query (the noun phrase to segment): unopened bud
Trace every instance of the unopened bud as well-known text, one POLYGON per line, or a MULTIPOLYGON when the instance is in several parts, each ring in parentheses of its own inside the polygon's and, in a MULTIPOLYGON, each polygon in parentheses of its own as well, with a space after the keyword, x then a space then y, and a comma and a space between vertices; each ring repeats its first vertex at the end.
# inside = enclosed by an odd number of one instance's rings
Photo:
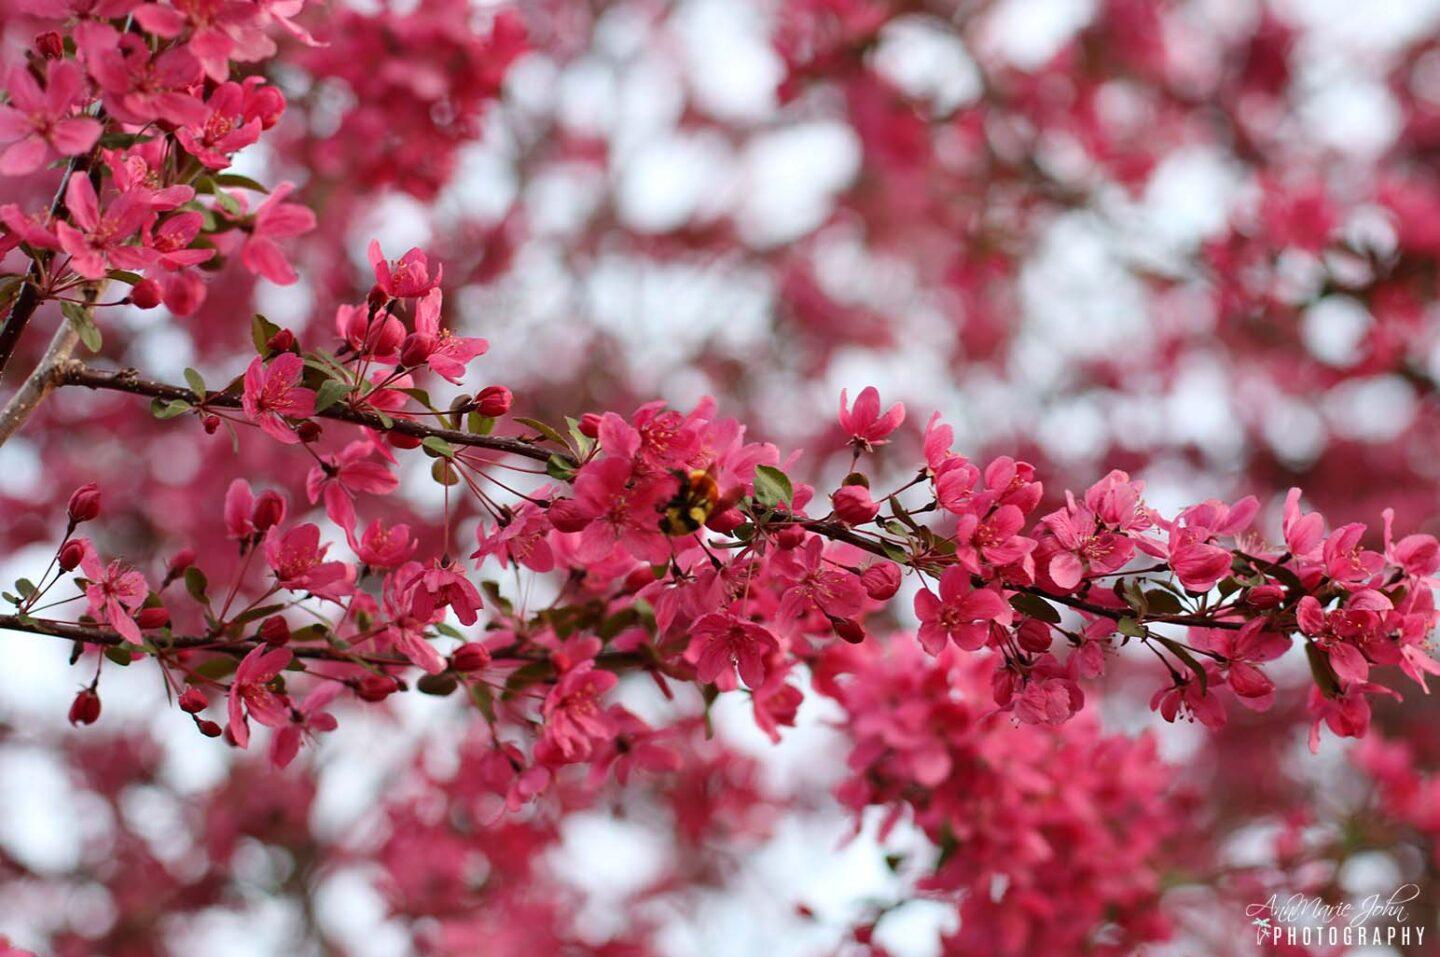
POLYGON ((369 292, 367 296, 367 302, 372 312, 376 311, 383 307, 389 300, 389 295, 377 283, 369 292))
POLYGON ((283 521, 286 511, 285 499, 278 493, 272 490, 266 490, 257 497, 253 508, 251 522, 258 531, 263 532, 283 521))
POLYGON ((1050 626, 1041 620, 1031 618, 1024 620, 1016 630, 1017 641, 1024 650, 1033 654, 1043 654, 1050 649, 1053 639, 1053 634, 1050 626))
POLYGON ((413 449, 419 447, 422 443, 422 439, 418 437, 394 431, 387 432, 387 440, 393 447, 401 449, 413 449))
POLYGON ((884 601, 894 596, 901 584, 901 573, 899 567, 893 563, 881 561, 868 567, 861 573, 861 583, 870 598, 877 601, 884 601))
POLYGON ((296 339, 293 333, 287 329, 281 329, 267 340, 266 347, 270 353, 275 354, 291 351, 295 347, 296 339))
POLYGON ((561 532, 574 532, 581 531, 589 525, 594 517, 571 498, 558 498, 552 501, 547 511, 547 515, 554 527, 561 532))
POLYGON ((496 418, 506 415, 512 406, 513 396, 509 389, 503 386, 488 386, 480 391, 476 397, 476 410, 480 415, 491 418, 496 418))
POLYGON ((63 544, 58 554, 58 564, 63 571, 68 572, 79 566, 84 557, 85 549, 81 542, 71 538, 63 544))
POLYGON ((831 495, 831 500, 836 516, 847 525, 860 525, 872 521, 878 513, 879 507, 872 499, 867 488, 858 484, 844 486, 831 495))
POLYGON ((416 367, 424 364, 436 347, 436 341, 434 336, 424 333, 410 333, 402 342, 399 356, 401 365, 407 367, 416 367))
POLYGON ((312 420, 306 420, 298 425, 296 429, 296 435, 303 442, 308 444, 316 441, 321 435, 323 431, 320 425, 312 420))
POLYGON ((202 417, 202 427, 207 434, 211 435, 215 434, 221 423, 220 416, 210 413, 202 417))
POLYGON ((64 46, 63 39, 58 31, 47 31, 35 37, 34 46, 37 53, 46 60, 60 60, 64 54, 64 46))
POLYGON ((276 615, 268 618, 262 623, 259 629, 259 636, 271 646, 283 646, 291 640, 291 633, 287 623, 283 617, 276 615))
POLYGON ((167 577, 176 577, 180 575, 195 562, 196 555, 193 549, 183 547, 170 561, 167 567, 167 577))
POLYGON ((162 628, 169 624, 170 620, 168 610, 160 606, 142 608, 135 616, 136 623, 143 630, 162 628))
POLYGON ((805 541, 806 530, 800 524, 788 524, 780 529, 775 535, 776 544, 781 548, 787 549, 797 547, 805 541))
POLYGON ((450 654, 450 667, 457 672, 474 672, 482 669, 490 663, 491 657, 489 650, 482 644, 472 642, 461 645, 450 654))
POLYGON ((198 688, 190 687, 179 696, 178 703, 182 711, 191 714, 196 714, 204 710, 208 704, 206 697, 198 688))
POLYGON ((206 719, 195 717, 195 723, 199 731, 205 736, 211 738, 217 738, 222 736, 222 728, 216 722, 206 719))
POLYGON ((141 280, 133 285, 129 297, 130 303, 140 309, 145 310, 154 308, 160 304, 163 299, 159 285, 154 280, 146 278, 141 280))
POLYGON ((67 512, 70 521, 74 524, 78 524, 92 520, 100 514, 100 494, 96 483, 87 483, 74 491, 68 503, 67 512))
POLYGON ((87 688, 80 691, 75 697, 69 710, 68 719, 72 725, 89 725, 98 720, 101 712, 101 701, 95 690, 91 688, 87 688))
POLYGON ((578 424, 578 428, 581 433, 587 437, 593 439, 598 438, 601 417, 594 413, 585 413, 580 418, 578 424))
POLYGON ((862 626, 855 619, 833 618, 831 623, 835 634, 845 641, 852 644, 859 644, 864 641, 866 634, 862 626))
POLYGON ((398 689, 394 679, 384 675, 370 674, 360 679, 356 687, 356 694, 363 701, 374 703, 382 701, 398 689))

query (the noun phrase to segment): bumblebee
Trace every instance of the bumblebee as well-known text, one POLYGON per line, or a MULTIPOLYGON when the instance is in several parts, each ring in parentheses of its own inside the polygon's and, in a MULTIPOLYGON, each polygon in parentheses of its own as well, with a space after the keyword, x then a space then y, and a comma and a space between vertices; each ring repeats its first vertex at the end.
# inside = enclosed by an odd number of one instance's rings
POLYGON ((679 484, 676 493, 665 506, 659 525, 662 531, 668 536, 681 536, 690 534, 701 528, 711 515, 720 497, 718 485, 709 470, 671 470, 679 484))

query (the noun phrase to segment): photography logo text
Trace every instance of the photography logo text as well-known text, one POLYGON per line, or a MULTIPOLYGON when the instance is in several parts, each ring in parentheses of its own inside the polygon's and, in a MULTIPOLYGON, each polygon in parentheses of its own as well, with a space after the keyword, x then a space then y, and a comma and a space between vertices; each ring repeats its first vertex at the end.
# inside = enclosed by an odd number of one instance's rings
POLYGON ((1412 921, 1412 904, 1421 894, 1417 884, 1404 884, 1387 894, 1372 894, 1357 902, 1329 902, 1322 898, 1296 894, 1285 897, 1273 895, 1266 901, 1250 904, 1245 911, 1256 933, 1257 944, 1310 947, 1321 946, 1418 946, 1423 944, 1426 928, 1412 921))

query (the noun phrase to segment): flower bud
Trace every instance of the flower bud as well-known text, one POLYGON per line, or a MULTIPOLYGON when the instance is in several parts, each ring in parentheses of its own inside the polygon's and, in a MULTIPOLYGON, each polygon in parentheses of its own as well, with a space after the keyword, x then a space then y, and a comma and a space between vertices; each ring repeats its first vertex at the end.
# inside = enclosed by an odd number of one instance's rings
POLYGON ((870 598, 877 601, 884 601, 894 596, 901 584, 901 573, 899 567, 891 562, 877 562, 864 570, 861 575, 861 583, 870 598))
POLYGON ((356 694, 361 700, 372 703, 376 703, 384 700, 398 689, 394 679, 384 675, 371 674, 365 676, 358 681, 356 688, 356 694))
POLYGON ((281 329, 267 340, 266 347, 270 353, 275 354, 291 351, 297 342, 293 332, 287 329, 281 329))
POLYGON ((706 522, 706 527, 720 534, 729 534, 746 522, 746 517, 739 509, 731 507, 726 509, 714 511, 706 522))
POLYGON ((205 736, 211 738, 217 738, 221 736, 223 732, 220 726, 216 722, 206 719, 195 717, 195 723, 199 731, 205 736))
POLYGON ((400 364, 405 367, 416 367, 424 364, 436 347, 436 341, 434 336, 424 333, 410 333, 403 341, 400 348, 400 364))
POLYGON ((863 627, 855 619, 832 618, 831 622, 835 634, 845 641, 852 644, 859 644, 863 642, 866 636, 863 627))
POLYGON ((84 557, 85 551, 84 545, 78 540, 70 539, 61 546, 58 557, 58 564, 62 571, 69 572, 79 566, 84 557))
POLYGON ((547 515, 555 528, 562 532, 576 532, 581 531, 589 525, 593 517, 572 499, 568 498, 558 498, 552 501, 547 511, 547 515))
POLYGON ((146 630, 165 627, 170 621, 169 611, 162 606, 142 608, 134 617, 139 629, 146 630))
POLYGON ((178 703, 182 711, 192 714, 196 714, 202 711, 207 707, 208 703, 204 693, 197 688, 191 687, 179 696, 178 703))
POLYGON ((87 483, 74 491, 68 503, 67 512, 71 524, 78 524, 92 520, 100 514, 100 494, 96 483, 87 483))
POLYGON ((221 423, 220 416, 210 413, 202 417, 202 427, 207 435, 214 435, 221 423))
POLYGON ((513 396, 509 389, 503 386, 488 386, 480 391, 476 397, 476 410, 480 415, 490 418, 496 418, 506 415, 510 410, 513 400, 513 396))
POLYGON ((370 308, 371 312, 375 312, 384 306, 389 300, 389 295, 385 292, 383 288, 376 284, 372 288, 367 295, 367 304, 370 308))
POLYGON ((394 431, 387 432, 387 440, 393 447, 401 449, 413 449, 419 447, 422 443, 422 438, 394 431))
POLYGON ((587 437, 593 439, 598 438, 601 417, 594 413, 584 413, 578 421, 578 428, 581 433, 587 437))
POLYGON ((259 629, 259 636, 268 644, 276 647, 286 645, 291 640, 291 633, 287 623, 283 617, 276 615, 267 618, 263 621, 259 629))
POLYGON ((1281 604, 1284 598, 1284 587, 1277 584, 1266 584, 1250 589, 1247 595, 1247 602, 1254 607, 1261 608, 1273 608, 1281 604))
POLYGON ((296 435, 302 442, 307 444, 315 442, 320 437, 323 432, 322 426, 312 420, 307 420, 300 423, 296 428, 296 435))
POLYGON ((461 645, 450 654, 450 667, 457 672, 472 672, 480 670, 489 664, 491 657, 489 650, 482 644, 472 642, 461 645))
POLYGON ((631 594, 636 593, 648 585, 653 584, 655 580, 655 575, 651 567, 647 565, 642 565, 632 570, 626 577, 622 586, 622 591, 631 594))
POLYGON ((180 550, 170 561, 167 567, 167 577, 173 578, 183 574, 185 570, 194 564, 196 556, 194 550, 187 547, 180 550))
POLYGON ((266 490, 257 497, 253 508, 251 521, 257 531, 263 532, 283 521, 286 513, 286 506, 284 498, 277 492, 270 490, 266 490))
POLYGON ((871 498, 868 489, 860 485, 847 485, 837 490, 831 497, 832 504, 837 517, 847 525, 860 525, 872 521, 878 513, 879 507, 871 498))
POLYGON ((274 127, 286 108, 285 98, 277 88, 263 84, 252 91, 244 110, 244 116, 247 121, 258 118, 261 122, 262 130, 268 130, 274 127))
POLYGON ((780 529, 775 535, 775 540, 778 547, 787 549, 797 547, 805 542, 806 531, 800 524, 788 524, 780 529))
POLYGON ((52 30, 44 32, 36 36, 34 40, 34 46, 37 53, 46 60, 58 60, 64 57, 64 43, 60 33, 52 30))
POLYGON ((101 701, 96 691, 92 688, 87 688, 80 691, 75 697, 69 710, 68 719, 72 725, 89 725, 98 720, 101 712, 101 701))
POLYGON ((133 284, 129 297, 130 303, 140 309, 145 310, 154 308, 160 304, 162 300, 160 286, 154 280, 146 278, 133 284))
POLYGON ((1016 631, 1017 641, 1024 650, 1033 654, 1041 654, 1046 652, 1050 649, 1053 639, 1052 629, 1044 622, 1037 619, 1025 619, 1016 631))

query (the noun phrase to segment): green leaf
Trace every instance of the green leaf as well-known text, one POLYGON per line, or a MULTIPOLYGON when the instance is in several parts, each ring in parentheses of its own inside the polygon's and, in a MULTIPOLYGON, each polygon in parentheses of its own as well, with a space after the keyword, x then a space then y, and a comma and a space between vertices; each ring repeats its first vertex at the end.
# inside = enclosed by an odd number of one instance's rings
POLYGON ((191 565, 184 572, 184 581, 187 592, 197 601, 208 605, 208 598, 206 593, 208 586, 208 579, 202 570, 197 566, 191 565))
POLYGON ((1175 595, 1162 589, 1155 589, 1144 593, 1144 598, 1147 606, 1151 612, 1166 615, 1181 614, 1186 610, 1175 595))
POLYGON ((252 341, 258 354, 264 356, 268 354, 268 343, 271 338, 280 331, 279 327, 257 312, 252 318, 251 329, 252 341))
POLYGON ((184 371, 184 376, 187 383, 190 387, 192 391, 202 398, 207 394, 207 390, 205 382, 203 378, 197 370, 187 367, 184 371))
POLYGON ((455 449, 453 445, 446 440, 438 436, 431 435, 424 438, 421 443, 424 448, 446 459, 452 459, 455 455, 455 449))
POLYGON ((547 459, 546 471, 549 476, 558 480, 569 482, 575 477, 576 471, 573 463, 567 457, 557 454, 553 454, 547 459))
POLYGON ((34 583, 26 578, 21 578, 16 581, 16 587, 20 595, 27 599, 33 596, 38 590, 34 583))
POLYGON ((352 387, 349 383, 333 379, 327 379, 317 391, 315 407, 317 413, 325 411, 334 405, 351 392, 352 387))
POLYGON ((770 466, 760 465, 755 467, 754 486, 756 499, 762 504, 773 507, 782 502, 789 504, 793 497, 793 488, 790 480, 784 472, 770 466))
POLYGON ((144 277, 131 271, 116 269, 111 269, 107 274, 110 279, 123 282, 133 286, 143 280, 144 277))
POLYGON ((285 604, 270 604, 251 609, 237 616, 231 621, 231 625, 242 625, 274 614, 284 610, 285 604))
POLYGON ((243 175, 232 173, 222 173, 212 177, 214 183, 224 186, 241 188, 267 194, 269 193, 269 189, 255 180, 243 175))
POLYGON ((192 409, 192 405, 184 400, 176 399, 168 401, 157 397, 151 401, 151 414, 156 418, 162 420, 170 419, 186 413, 192 409))
POLYGON ((1307 640, 1304 647, 1311 672, 1316 683, 1324 695, 1332 698, 1338 696, 1341 690, 1341 683, 1328 657, 1322 649, 1313 642, 1307 640))
POLYGON ((112 646, 106 648, 104 653, 107 658, 116 664, 127 668, 132 662, 132 652, 129 648, 122 646, 112 646))
POLYGON ((1196 676, 1203 695, 1208 689, 1208 677, 1204 668, 1186 648, 1172 639, 1155 634, 1154 638, 1161 643, 1173 654, 1185 664, 1196 676))
POLYGON ((95 324, 89 308, 80 304, 72 302, 61 302, 62 313, 76 331, 81 341, 91 353, 96 353, 100 351, 102 344, 102 337, 98 328, 95 324))
POLYGON ((1138 638, 1145 637, 1147 633, 1145 628, 1135 619, 1131 617, 1125 617, 1118 620, 1117 625, 1117 631, 1123 635, 1133 638, 1138 638))
POLYGON ((560 445, 566 445, 564 438, 558 431, 551 426, 537 419, 519 417, 515 417, 514 421, 520 424, 534 429, 547 439, 560 445))
POLYGON ((223 190, 216 190, 213 195, 217 205, 232 218, 241 216, 244 210, 236 199, 228 193, 223 190))
POLYGON ((1018 592, 1010 598, 1010 603, 1014 609, 1029 617, 1053 624, 1059 624, 1062 620, 1059 612, 1052 604, 1040 597, 1026 592, 1018 592))

